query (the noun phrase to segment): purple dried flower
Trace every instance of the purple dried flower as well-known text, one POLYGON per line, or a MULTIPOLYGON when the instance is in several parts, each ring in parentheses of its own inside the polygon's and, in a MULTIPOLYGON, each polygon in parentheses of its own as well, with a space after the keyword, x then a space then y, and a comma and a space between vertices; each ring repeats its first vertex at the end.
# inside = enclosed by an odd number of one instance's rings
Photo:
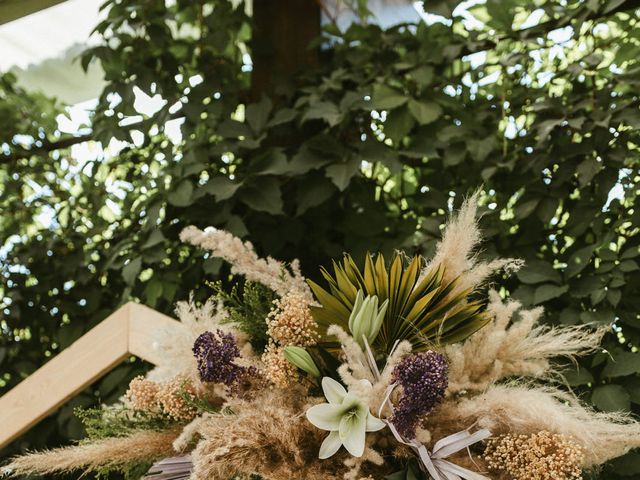
POLYGON ((391 421, 406 440, 413 439, 422 416, 428 414, 443 398, 448 385, 448 365, 445 356, 432 350, 406 356, 392 371, 393 382, 403 387, 402 396, 395 406, 391 421))
POLYGON ((235 359, 240 357, 240 352, 235 339, 233 335, 218 329, 215 333, 207 332, 202 333, 196 340, 193 347, 193 352, 196 358, 201 379, 204 382, 220 383, 226 385, 230 391, 236 393, 241 383, 256 372, 254 367, 245 367, 235 363, 235 359))

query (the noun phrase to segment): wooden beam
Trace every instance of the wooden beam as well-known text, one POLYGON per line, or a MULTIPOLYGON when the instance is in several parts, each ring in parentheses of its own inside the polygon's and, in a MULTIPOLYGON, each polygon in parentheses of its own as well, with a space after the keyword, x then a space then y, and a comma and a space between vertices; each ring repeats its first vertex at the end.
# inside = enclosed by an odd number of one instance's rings
POLYGON ((130 302, 119 309, 7 393, 0 398, 0 449, 8 444, 97 380, 128 357, 134 355, 156 365, 161 361, 161 356, 154 347, 154 333, 161 329, 174 330, 177 335, 182 327, 180 323, 169 317, 147 307, 130 302))
POLYGON ((28 15, 55 5, 61 3, 66 0, 0 0, 0 25, 4 24, 28 15))
POLYGON ((179 322, 146 306, 134 303, 130 303, 124 306, 129 307, 129 353, 154 365, 159 365, 162 361, 162 353, 153 342, 153 338, 157 338, 155 333, 161 330, 167 331, 174 335, 179 335, 184 326, 179 322))

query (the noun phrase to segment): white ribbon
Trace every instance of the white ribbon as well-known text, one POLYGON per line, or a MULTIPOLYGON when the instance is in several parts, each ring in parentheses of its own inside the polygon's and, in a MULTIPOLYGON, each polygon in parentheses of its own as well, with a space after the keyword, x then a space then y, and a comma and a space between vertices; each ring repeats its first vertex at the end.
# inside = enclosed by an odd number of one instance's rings
MULTIPOLYGON (((487 429, 481 429, 472 434, 467 429, 448 436, 439 440, 435 443, 431 452, 421 443, 415 439, 407 441, 402 437, 393 423, 388 420, 383 419, 394 436, 399 442, 412 448, 420 460, 420 468, 435 480, 490 480, 488 477, 459 466, 445 459, 458 452, 468 448, 472 445, 491 437, 492 433, 487 429)), ((367 361, 376 380, 380 380, 380 373, 369 345, 365 337, 364 344, 366 349, 367 361)), ((397 384, 391 384, 385 392, 384 399, 378 411, 378 417, 382 417, 382 412, 385 406, 393 407, 390 397, 397 384)))

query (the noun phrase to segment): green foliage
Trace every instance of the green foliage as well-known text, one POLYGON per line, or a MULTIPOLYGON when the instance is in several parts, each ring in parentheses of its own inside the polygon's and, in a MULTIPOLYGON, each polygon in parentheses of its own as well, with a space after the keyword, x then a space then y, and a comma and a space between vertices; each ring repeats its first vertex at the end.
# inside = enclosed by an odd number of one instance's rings
POLYGON ((209 284, 214 288, 216 299, 222 303, 229 315, 225 322, 235 324, 248 335, 254 347, 259 351, 263 351, 268 339, 266 320, 276 298, 274 292, 261 284, 246 281, 241 287, 237 284, 231 287, 230 291, 225 289, 221 281, 209 284))
POLYGON ((175 422, 162 415, 152 415, 142 412, 135 412, 121 406, 113 406, 111 407, 100 407, 80 408, 76 409, 74 413, 80 420, 84 426, 88 440, 97 440, 106 438, 121 437, 125 437, 136 431, 145 430, 152 430, 161 431, 175 424, 175 422))
MULTIPOLYGON (((95 31, 103 40, 84 55, 83 62, 100 61, 107 83, 88 124, 76 139, 56 130, 55 117, 63 108, 54 101, 21 90, 10 75, 0 79, 0 245, 0 390, 6 391, 130 298, 167 313, 194 288, 196 301, 207 298, 206 280, 226 279, 227 267, 178 242, 179 231, 188 224, 224 228, 253 242, 259 252, 286 260, 300 257, 305 274, 317 281, 317 267, 348 251, 357 258, 371 251, 431 254, 448 211, 460 204, 461 198, 483 184, 481 225, 487 237, 483 255, 519 256, 530 264, 519 276, 499 282, 507 292, 526 304, 543 303, 550 323, 616 325, 604 342, 609 354, 585 359, 573 380, 576 391, 603 409, 624 407, 639 413, 640 257, 638 186, 640 179, 640 28, 635 1, 487 1, 460 12, 457 0, 424 2, 430 12, 447 17, 434 22, 380 29, 374 22, 355 24, 343 33, 329 23, 318 62, 266 93, 252 91, 250 67, 252 18, 229 1, 107 1, 105 18, 95 31), (166 101, 156 112, 140 115, 134 106, 137 89, 166 101), (68 146, 91 139, 90 159, 81 160, 68 146), (124 143, 106 149, 113 137, 124 143)), ((57 443, 80 434, 67 407, 7 450, 57 443)), ((608 480, 636 474, 637 460, 632 453, 602 472, 608 480)), ((73 401, 87 404, 117 396, 119 392, 96 384, 73 401)), ((140 371, 140 364, 128 364, 113 372, 119 386, 140 371)))

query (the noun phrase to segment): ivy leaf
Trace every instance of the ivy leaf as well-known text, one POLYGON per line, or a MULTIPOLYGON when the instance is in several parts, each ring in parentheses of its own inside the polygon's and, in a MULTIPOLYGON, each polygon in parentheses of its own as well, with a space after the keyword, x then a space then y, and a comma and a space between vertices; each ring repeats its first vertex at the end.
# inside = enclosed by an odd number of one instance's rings
POLYGON ((374 108, 380 110, 392 110, 408 102, 408 98, 404 94, 384 84, 378 84, 374 86, 372 99, 373 101, 374 108))
POLYGON ((432 102, 423 102, 411 99, 408 104, 409 111, 418 122, 421 125, 425 125, 433 122, 439 118, 442 114, 442 109, 439 104, 432 102))
POLYGON ((239 193, 239 197, 241 201, 254 210, 276 215, 283 213, 283 202, 281 194, 279 182, 274 178, 270 178, 266 177, 261 179, 254 185, 244 187, 239 193))
POLYGON ((128 285, 133 285, 135 282, 141 269, 142 261, 142 257, 138 257, 128 262, 123 268, 122 271, 122 276, 125 281, 128 285))
POLYGON ((628 411, 630 408, 630 395, 621 385, 604 385, 596 388, 592 395, 592 401, 596 407, 603 411, 613 412, 614 411, 628 411))

